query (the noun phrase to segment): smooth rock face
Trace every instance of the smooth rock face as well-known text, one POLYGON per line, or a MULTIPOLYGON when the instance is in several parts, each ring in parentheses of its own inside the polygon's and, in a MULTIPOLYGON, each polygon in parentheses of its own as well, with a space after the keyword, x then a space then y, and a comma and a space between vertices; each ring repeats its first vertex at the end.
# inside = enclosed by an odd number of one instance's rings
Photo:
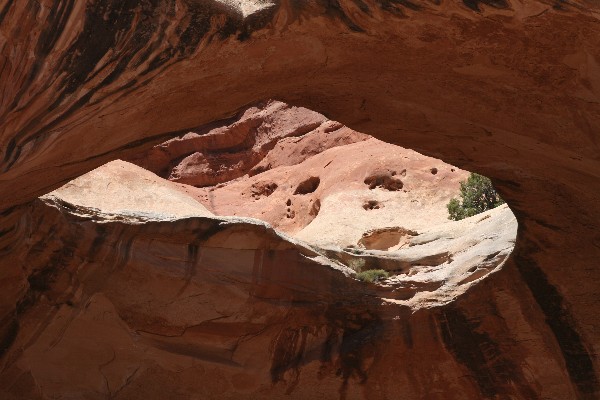
MULTIPOLYGON (((297 323, 309 325, 314 334, 320 327, 310 314, 339 298, 361 296, 361 286, 346 277, 347 268, 322 261, 313 250, 280 237, 264 224, 238 219, 191 218, 164 222, 101 220, 101 214, 74 215, 61 203, 46 199, 48 205, 38 202, 34 207, 30 228, 23 227, 34 247, 53 250, 54 268, 48 268, 45 253, 38 258, 30 250, 27 267, 33 270, 24 297, 31 300, 20 305, 18 332, 10 349, 5 349, 3 373, 0 377, 2 398, 118 398, 238 398, 246 393, 269 393, 271 387, 295 362, 284 353, 289 340, 276 341, 291 329, 287 315, 298 312, 297 323), (294 302, 315 303, 315 307, 289 308, 294 302)), ((318 324, 328 325, 325 319, 318 324)))
MULTIPOLYGON (((592 399, 600 397, 600 316, 597 305, 600 249, 599 147, 600 107, 598 4, 588 1, 554 2, 476 1, 406 2, 341 0, 332 2, 233 2, 181 0, 154 2, 119 1, 2 1, 0 5, 0 163, 1 346, 5 397, 29 398, 44 397, 28 368, 26 359, 17 370, 11 366, 21 349, 11 346, 20 332, 35 332, 36 321, 49 320, 55 302, 26 325, 27 307, 53 295, 42 271, 65 270, 98 251, 102 240, 90 240, 87 254, 79 253, 87 236, 79 229, 65 237, 55 219, 36 214, 36 198, 109 161, 126 157, 197 127, 228 118, 258 100, 272 98, 313 109, 356 130, 490 176, 520 221, 516 248, 502 269, 450 304, 430 311, 399 314, 379 343, 391 344, 382 351, 372 351, 368 339, 380 332, 367 310, 354 315, 344 308, 319 309, 318 316, 334 315, 334 325, 348 327, 320 351, 303 360, 329 360, 331 343, 339 343, 345 368, 331 360, 329 376, 313 363, 312 379, 294 386, 295 377, 307 377, 311 368, 300 368, 296 352, 273 346, 275 352, 291 362, 275 364, 274 375, 287 385, 272 385, 256 397, 287 393, 298 398, 363 397, 449 398, 592 399), (48 230, 31 228, 47 224, 48 230)), ((191 398, 194 394, 178 382, 198 379, 197 371, 171 364, 163 381, 145 374, 146 396, 191 398)), ((309 349, 291 338, 301 338, 314 321, 289 315, 283 320, 299 322, 281 335, 281 343, 298 343, 293 349, 309 349)), ((219 394, 229 389, 217 375, 210 375, 204 387, 219 394)), ((255 376, 237 375, 237 387, 251 387, 255 376)), ((110 244, 110 254, 119 254, 119 243, 126 250, 129 235, 123 235, 124 241, 110 244)), ((55 291, 62 294, 71 280, 64 277, 55 291)), ((90 378, 106 389, 106 380, 90 378)), ((112 358, 102 355, 101 366, 112 358)))
POLYGON ((154 174, 134 165, 117 159, 72 181, 58 189, 42 197, 42 199, 69 203, 85 209, 80 212, 87 214, 95 213, 103 214, 103 219, 108 219, 111 214, 113 218, 124 219, 131 218, 133 222, 137 220, 164 220, 180 218, 188 216, 212 216, 213 214, 192 198, 183 193, 182 190, 177 190, 177 186, 161 179, 154 174))

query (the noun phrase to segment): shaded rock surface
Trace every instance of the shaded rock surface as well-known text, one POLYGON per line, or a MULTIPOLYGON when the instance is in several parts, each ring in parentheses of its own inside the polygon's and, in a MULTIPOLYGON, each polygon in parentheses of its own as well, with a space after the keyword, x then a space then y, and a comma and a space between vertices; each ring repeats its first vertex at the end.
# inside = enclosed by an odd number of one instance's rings
MULTIPOLYGON (((269 160, 269 169, 253 173, 247 168, 253 164, 221 159, 218 168, 243 177, 203 189, 163 179, 129 162, 114 161, 78 178, 32 203, 27 218, 17 221, 20 239, 12 247, 15 264, 29 272, 14 271, 12 296, 22 299, 11 319, 0 382, 4 395, 19 398, 61 398, 66 396, 117 399, 169 397, 236 398, 304 398, 311 395, 332 398, 386 398, 399 389, 410 394, 413 383, 392 384, 377 370, 392 367, 391 361, 415 347, 412 329, 421 330, 422 320, 451 333, 468 327, 449 327, 437 308, 456 302, 492 273, 499 274, 514 244, 517 222, 507 206, 457 223, 446 219, 445 201, 458 191, 458 179, 467 173, 421 154, 374 140, 328 120, 311 131, 284 113, 270 117, 275 129, 286 129, 290 120, 298 131, 309 131, 291 141, 275 132, 251 132, 244 140, 254 142, 253 134, 276 137, 262 160, 269 160), (378 285, 364 284, 352 278, 357 271, 384 267, 393 275, 378 285), (306 243, 273 229, 268 223, 246 217, 259 211, 275 225, 308 238, 306 243), (215 216, 201 204, 207 194, 213 210, 234 210, 238 216, 215 216), (381 208, 378 216, 361 204, 375 197, 381 208), (387 179, 404 179, 403 192, 386 186, 387 179), (281 224, 283 208, 298 222, 294 225, 281 224), (417 230, 386 226, 395 222, 407 224, 417 230), (303 200, 306 208, 295 207, 295 218, 288 211, 303 200), (370 176, 383 185, 370 185, 370 176), (316 202, 325 204, 313 213, 316 202), (278 199, 283 205, 263 200, 278 199), (340 248, 350 242, 353 248, 340 248)), ((420 351, 437 353, 440 363, 451 364, 454 372, 444 372, 438 383, 442 387, 453 384, 462 368, 473 368, 449 354, 449 342, 433 330, 420 351)), ((479 394, 479 381, 472 380, 455 395, 445 392, 445 398, 463 398, 465 389, 479 394)), ((415 376, 415 365, 393 366, 398 376, 415 376)), ((150 157, 166 145, 160 145, 135 160, 142 165, 150 157)), ((534 393, 524 380, 524 387, 510 393, 534 393)), ((196 144, 195 149, 210 156, 211 151, 196 144)), ((191 168, 190 176, 201 173, 191 168)))
MULTIPOLYGON (((189 204, 179 185, 154 176, 127 162, 113 162, 80 178, 31 204, 25 217, 14 222, 21 239, 13 242, 7 259, 29 273, 13 275, 10 296, 23 299, 9 321, 15 328, 5 341, 0 390, 6 398, 195 398, 304 398, 315 395, 330 398, 388 398, 400 391, 409 398, 439 391, 448 399, 476 398, 486 391, 525 398, 537 392, 538 380, 562 373, 559 360, 554 359, 549 349, 531 347, 526 339, 534 329, 521 308, 517 288, 508 287, 503 298, 490 299, 488 272, 495 285, 507 278, 502 266, 514 240, 515 219, 506 206, 461 222, 452 222, 412 238, 408 249, 430 247, 422 255, 446 248, 456 260, 440 260, 429 265, 407 265, 402 251, 372 252, 371 257, 388 261, 394 258, 404 271, 380 285, 365 284, 352 278, 351 263, 278 232, 263 222, 250 218, 210 216, 200 207, 197 216, 174 217, 161 212, 149 213, 144 193, 157 187, 173 189, 152 192, 159 212, 168 199, 173 210, 189 204), (518 344, 496 337, 482 337, 468 311, 482 300, 499 308, 484 321, 503 332, 528 320, 524 332, 511 334, 524 340, 518 344), (546 359, 542 375, 525 375, 525 368, 537 368, 525 359, 511 365, 506 356, 526 353, 546 359), (485 381, 497 362, 520 380, 513 384, 485 381), (102 180, 113 170, 122 183, 110 193, 102 180), (437 379, 426 390, 415 388, 414 381, 430 382, 432 368, 437 371, 437 379), (141 190, 139 210, 127 195, 141 190), (126 206, 126 219, 115 218, 115 209, 126 206), (426 365, 417 361, 425 356, 432 360, 426 365), (507 238, 491 238, 502 231, 507 238), (415 362, 396 362, 414 357, 415 362), (460 390, 451 390, 460 381, 460 390)), ((561 388, 549 387, 543 393, 569 395, 561 388)))
MULTIPOLYGON (((7 1, 0 2, 0 243, 2 287, 0 294, 2 357, 20 330, 27 331, 18 321, 35 297, 23 297, 29 287, 41 296, 47 286, 43 274, 32 274, 33 266, 64 268, 61 254, 75 253, 75 239, 59 240, 58 225, 43 232, 31 229, 36 198, 107 162, 133 154, 198 127, 233 115, 258 99, 277 98, 309 108, 384 141, 402 145, 491 177, 520 222, 515 250, 500 271, 433 316, 420 312, 399 316, 389 337, 407 344, 397 352, 369 353, 362 358, 350 351, 343 352, 346 365, 358 360, 378 360, 364 382, 380 377, 380 389, 364 392, 351 380, 368 369, 337 368, 341 376, 283 389, 300 398, 315 397, 316 388, 335 387, 348 376, 345 395, 420 398, 598 398, 600 391, 600 316, 597 303, 600 249, 599 148, 600 106, 598 5, 590 1, 421 1, 407 2, 338 0, 325 2, 149 1, 7 1), (443 342, 444 351, 431 344, 443 342), (408 369, 398 368, 399 359, 408 369)), ((2 389, 12 391, 4 397, 42 398, 31 374, 13 369, 2 389)), ((181 385, 153 385, 156 397, 192 397, 181 385)), ((346 343, 367 343, 370 336, 359 329, 368 318, 355 318, 346 343)), ((168 382, 183 380, 185 368, 173 368, 168 382)), ((226 388, 218 378, 205 380, 216 391, 226 388)), ((283 342, 292 342, 293 331, 281 336, 283 342)), ((376 211, 377 204, 364 203, 376 211)))

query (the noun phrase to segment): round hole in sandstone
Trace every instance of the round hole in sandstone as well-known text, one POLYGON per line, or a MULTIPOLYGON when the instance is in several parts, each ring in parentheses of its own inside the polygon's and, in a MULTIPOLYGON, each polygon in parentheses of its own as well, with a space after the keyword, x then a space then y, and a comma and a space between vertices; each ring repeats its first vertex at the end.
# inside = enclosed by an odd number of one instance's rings
POLYGON ((298 184, 297 188, 294 192, 294 194, 301 194, 301 195, 315 192, 316 190, 319 186, 320 182, 320 178, 318 177, 309 177, 298 184))
POLYGON ((369 200, 365 202, 364 202, 362 207, 366 210, 372 210, 379 209, 383 207, 384 206, 377 201, 375 200, 369 200))
POLYGON ((362 248, 370 250, 392 250, 401 248, 404 246, 409 244, 412 238, 418 236, 418 232, 398 227, 388 227, 384 228, 376 228, 363 233, 362 237, 357 244, 362 248))
POLYGON ((402 189, 404 185, 401 179, 395 176, 397 171, 384 168, 377 168, 368 173, 363 182, 372 190, 378 188, 379 188, 391 191, 396 191, 402 189))
POLYGON ((271 182, 254 182, 250 188, 251 192, 251 196, 256 199, 260 199, 262 197, 267 197, 271 195, 278 187, 277 183, 271 182))

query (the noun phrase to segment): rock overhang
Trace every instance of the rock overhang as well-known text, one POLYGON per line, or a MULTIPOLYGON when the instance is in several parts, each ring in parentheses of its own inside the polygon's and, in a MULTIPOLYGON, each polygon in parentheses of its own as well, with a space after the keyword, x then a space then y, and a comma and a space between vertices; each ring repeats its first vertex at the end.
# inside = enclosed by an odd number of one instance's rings
MULTIPOLYGON (((64 182, 150 141, 162 141, 172 129, 178 130, 225 117, 257 97, 277 97, 306 106, 387 141, 399 143, 491 176, 519 219, 519 240, 507 272, 485 296, 480 289, 440 317, 444 343, 469 372, 483 396, 504 395, 531 398, 518 367, 517 355, 502 359, 503 371, 514 377, 511 389, 496 378, 481 349, 511 352, 506 340, 534 339, 552 349, 546 360, 561 360, 551 379, 533 365, 527 365, 547 388, 546 398, 594 397, 599 388, 594 356, 598 343, 594 302, 598 275, 588 268, 598 259, 596 223, 600 215, 595 189, 599 177, 595 128, 598 124, 598 91, 594 72, 597 48, 596 7, 588 3, 552 4, 534 2, 498 11, 476 3, 481 15, 468 10, 459 2, 443 3, 416 13, 390 8, 388 14, 367 6, 374 16, 356 23, 367 35, 343 22, 345 2, 336 2, 324 15, 294 3, 277 9, 273 32, 261 28, 245 38, 242 47, 228 40, 202 49, 206 57, 194 46, 180 53, 159 48, 140 72, 131 70, 134 80, 122 72, 130 67, 126 58, 106 66, 114 72, 108 80, 85 81, 85 68, 79 69, 81 58, 61 64, 63 44, 82 33, 68 21, 67 15, 84 15, 81 8, 63 8, 64 18, 41 19, 65 36, 48 34, 23 36, 12 28, 11 21, 31 21, 28 6, 8 1, 0 14, 8 48, 17 55, 36 48, 49 65, 63 66, 65 71, 79 70, 69 81, 57 81, 50 91, 64 86, 68 95, 48 96, 46 83, 55 81, 54 67, 41 73, 31 64, 7 67, 0 77, 4 86, 2 140, 4 152, 2 198, 4 232, 13 232, 21 207, 9 208, 29 201, 64 182), (517 329, 527 324, 508 323, 511 328, 490 330, 494 324, 486 313, 516 316, 515 310, 535 309, 543 321, 529 335, 517 329), (221 93, 213 87, 216 80, 199 75, 201 63, 210 71, 223 64, 222 76, 244 77, 244 85, 228 84, 221 93), (250 68, 242 70, 227 54, 246 60, 256 60, 262 72, 250 68), (191 100, 199 111, 193 116, 182 107, 191 100), (255 55, 268 53, 260 42, 272 45, 271 59, 255 55), (454 332, 460 333, 475 346, 470 351, 454 332), (140 126, 121 128, 121 121, 141 121, 140 126), (226 99, 216 106, 200 97, 226 99), (188 95, 173 93, 183 86, 191 89, 188 95), (68 143, 82 143, 77 155, 68 143), (153 96, 172 105, 159 107, 153 96), (135 107, 126 104, 138 92, 135 107), (278 41, 277 34, 283 35, 288 44, 278 41), (258 88, 242 88, 255 81, 258 88), (491 305, 483 312, 477 305, 491 305), (486 57, 470 58, 475 52, 486 57), (42 36, 45 45, 35 43, 42 36)), ((4 255, 16 250, 7 233, 2 238, 4 255)), ((135 42, 120 41, 121 55, 135 42)), ((233 23, 227 31, 241 32, 233 23)))
MULTIPOLYGON (((191 243, 196 258, 214 249, 259 252, 295 251, 309 262, 315 261, 326 269, 333 267, 347 277, 368 269, 384 269, 392 274, 375 293, 385 303, 416 310, 441 306, 455 301, 472 286, 501 269, 514 245, 516 222, 507 206, 460 222, 447 221, 446 201, 458 193, 459 182, 467 172, 410 150, 380 142, 311 111, 268 100, 249 107, 235 120, 207 131, 199 128, 132 157, 133 162, 150 170, 120 160, 109 163, 40 198, 43 203, 81 221, 103 224, 115 223, 129 225, 154 223, 193 224, 204 227, 191 236, 178 235, 178 240, 191 243), (378 198, 378 214, 361 206, 362 198, 378 198), (198 156, 195 165, 189 164, 189 153, 198 156), (320 209, 313 213, 314 205, 310 196, 315 196, 320 209), (271 188, 266 192, 255 192, 258 186, 271 188), (181 176, 187 176, 186 184, 181 184, 181 176), (289 226, 290 219, 301 225, 289 226), (403 185, 388 184, 395 179, 403 185)), ((247 259, 246 276, 256 268, 256 260, 247 259)), ((171 255, 157 256, 168 265, 171 255)), ((316 268, 310 274, 329 274, 316 268)), ((278 266, 285 275, 288 264, 278 266)), ((367 292, 376 288, 364 287, 367 292)))

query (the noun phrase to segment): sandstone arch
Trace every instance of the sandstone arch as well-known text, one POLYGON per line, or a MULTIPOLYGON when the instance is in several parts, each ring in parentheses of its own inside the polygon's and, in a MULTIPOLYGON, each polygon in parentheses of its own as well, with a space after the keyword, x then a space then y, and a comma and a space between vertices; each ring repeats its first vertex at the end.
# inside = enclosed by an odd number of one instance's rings
MULTIPOLYGON (((362 0, 243 2, 173 0, 168 2, 100 1, 91 3, 66 1, 24 2, 5 0, 0 5, 0 151, 0 207, 3 211, 1 248, 4 255, 16 251, 15 233, 30 201, 83 172, 189 128, 229 117, 246 104, 262 98, 277 98, 319 111, 355 129, 490 176, 519 219, 519 242, 505 271, 492 285, 489 281, 452 306, 416 320, 425 325, 428 317, 437 319, 444 347, 469 371, 483 396, 506 395, 528 398, 543 385, 551 396, 594 398, 600 391, 597 360, 600 318, 597 308, 600 206, 598 133, 600 129, 600 30, 598 6, 589 1, 559 2, 411 2, 362 0), (540 348, 563 370, 546 371, 528 363, 533 379, 525 378, 518 340, 530 337, 532 354, 540 348), (536 329, 528 333, 517 314, 531 319, 536 329), (458 340, 452 332, 464 332, 458 340)), ((15 305, 6 298, 5 315, 15 305)))

